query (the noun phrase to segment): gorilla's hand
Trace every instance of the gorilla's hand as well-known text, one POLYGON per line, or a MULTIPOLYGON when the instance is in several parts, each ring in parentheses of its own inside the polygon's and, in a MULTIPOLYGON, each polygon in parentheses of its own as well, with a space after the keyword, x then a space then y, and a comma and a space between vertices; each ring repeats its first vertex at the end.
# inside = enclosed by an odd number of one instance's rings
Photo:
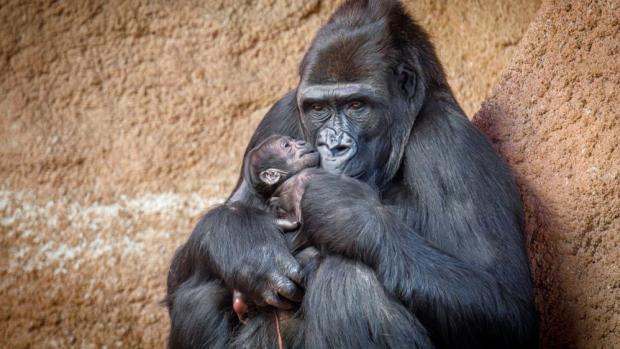
POLYGON ((204 216, 194 230, 187 246, 198 259, 195 263, 205 268, 207 272, 218 277, 230 288, 239 291, 247 296, 246 300, 259 306, 270 305, 280 308, 289 308, 292 302, 299 302, 302 297, 303 272, 301 267, 289 250, 287 243, 272 214, 237 202, 233 202, 212 209, 204 216))
MULTIPOLYGON (((308 276, 317 269, 321 259, 318 251, 313 247, 307 247, 295 254, 295 258, 301 266, 303 270, 304 280, 304 285, 307 281, 308 276)), ((248 315, 257 304, 250 303, 246 295, 237 290, 234 290, 233 295, 233 310, 236 314, 238 318, 242 323, 246 322, 248 315)), ((291 304, 287 302, 283 303, 287 306, 291 304)))
POLYGON ((236 270, 233 274, 232 283, 236 289, 244 293, 255 304, 260 307, 268 305, 282 309, 289 309, 293 307, 292 302, 301 302, 303 295, 302 286, 304 281, 304 276, 301 266, 289 251, 281 236, 278 237, 282 240, 275 243, 266 243, 254 246, 247 250, 244 256, 236 265, 236 270))
POLYGON ((305 191, 300 205, 301 209, 302 223, 301 233, 307 238, 310 244, 328 252, 368 262, 374 259, 382 248, 383 240, 380 234, 382 230, 378 227, 385 219, 386 210, 381 203, 375 189, 369 185, 358 180, 349 177, 330 174, 323 171, 314 173, 305 187, 305 191))

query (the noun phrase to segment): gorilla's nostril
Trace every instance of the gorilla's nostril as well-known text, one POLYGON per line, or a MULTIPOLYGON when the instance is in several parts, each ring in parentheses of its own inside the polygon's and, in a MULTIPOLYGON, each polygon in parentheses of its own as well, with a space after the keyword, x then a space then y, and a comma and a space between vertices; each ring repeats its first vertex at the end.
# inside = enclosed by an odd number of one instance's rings
POLYGON ((332 161, 336 159, 344 159, 353 156, 356 152, 356 145, 353 137, 351 137, 348 133, 341 130, 336 131, 336 130, 329 128, 324 128, 318 135, 316 145, 319 151, 332 161))

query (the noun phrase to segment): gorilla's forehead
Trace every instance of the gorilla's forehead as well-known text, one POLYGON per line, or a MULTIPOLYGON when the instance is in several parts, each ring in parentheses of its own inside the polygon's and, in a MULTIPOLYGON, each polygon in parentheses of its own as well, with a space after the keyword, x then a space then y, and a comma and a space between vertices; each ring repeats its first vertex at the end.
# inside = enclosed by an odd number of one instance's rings
POLYGON ((299 101, 305 99, 314 100, 325 99, 326 97, 337 98, 341 98, 359 95, 382 95, 385 90, 380 83, 367 82, 351 83, 337 83, 315 84, 303 83, 299 85, 297 97, 299 101))
POLYGON ((384 78, 386 73, 389 73, 391 66, 388 58, 393 54, 389 40, 382 31, 375 30, 384 26, 375 24, 361 27, 343 28, 337 31, 322 35, 319 40, 315 41, 304 60, 303 69, 301 76, 303 81, 315 84, 342 82, 351 82, 363 80, 379 80, 384 78))

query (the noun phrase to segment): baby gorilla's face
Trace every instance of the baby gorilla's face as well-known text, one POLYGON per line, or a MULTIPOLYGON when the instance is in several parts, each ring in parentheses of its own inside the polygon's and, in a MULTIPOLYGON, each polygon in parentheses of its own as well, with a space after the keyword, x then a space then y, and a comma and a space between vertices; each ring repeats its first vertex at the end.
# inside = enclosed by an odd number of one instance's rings
POLYGON ((280 156, 286 163, 284 170, 288 171, 289 175, 293 175, 306 168, 319 166, 320 154, 308 143, 302 140, 296 140, 289 137, 281 137, 278 139, 274 140, 273 146, 274 152, 274 156, 276 157, 280 156))
POLYGON ((308 143, 302 140, 296 140, 286 136, 272 136, 259 146, 253 153, 252 165, 256 169, 255 173, 262 183, 272 186, 277 185, 287 179, 304 169, 319 166, 320 154, 308 143))

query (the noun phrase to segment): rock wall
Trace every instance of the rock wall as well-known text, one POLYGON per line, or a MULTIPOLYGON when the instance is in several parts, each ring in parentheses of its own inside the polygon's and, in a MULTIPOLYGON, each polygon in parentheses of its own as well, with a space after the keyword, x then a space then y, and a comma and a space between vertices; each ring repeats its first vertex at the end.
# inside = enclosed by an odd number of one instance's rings
MULTIPOLYGON (((20 348, 61 347, 162 347, 167 329, 167 313, 158 303, 164 293, 165 272, 174 249, 184 240, 201 213, 228 193, 235 181, 243 149, 256 124, 275 100, 296 84, 296 66, 315 32, 339 3, 334 1, 237 0, 179 1, 173 2, 140 0, 84 1, 74 0, 58 2, 6 0, 0 2, 0 307, 0 347, 20 348)), ((574 343, 581 347, 616 345, 618 298, 613 249, 617 250, 617 208, 609 172, 617 153, 609 137, 615 125, 607 90, 614 98, 619 85, 611 66, 618 47, 589 33, 604 28, 619 27, 607 13, 618 10, 615 1, 568 6, 549 2, 528 33, 527 44, 518 44, 539 6, 539 1, 422 0, 405 2, 412 13, 432 35, 451 84, 469 116, 477 111, 517 49, 521 53, 477 119, 516 168, 528 207, 528 231, 543 318, 543 342, 550 346, 574 343), (571 91, 571 104, 560 104, 559 93, 527 94, 537 87, 521 70, 552 86, 543 91, 571 91), (558 173, 567 174, 576 193, 559 186, 560 181, 543 162, 548 153, 558 173), (589 19, 582 29, 563 37, 564 30, 589 19), (583 134, 591 144, 583 154, 577 137, 583 134), (581 118, 578 111, 587 107, 596 118, 581 118), (574 74, 556 74, 561 67, 577 69, 574 74), (572 45, 553 52, 563 41, 572 45), (559 17, 566 10, 571 21, 559 17), (518 149, 529 150, 534 158, 518 149)))
MULTIPOLYGON (((297 83, 297 66, 314 33, 338 5, 338 1, 287 1, 283 0, 237 1, 155 1, 141 0, 30 2, 7 0, 0 8, 0 176, 7 188, 35 190, 45 196, 67 197, 90 200, 113 200, 117 196, 166 191, 189 193, 198 192, 205 196, 224 195, 235 182, 241 153, 255 126, 271 105, 297 83)), ((409 8, 434 37, 453 86, 470 116, 476 111, 496 81, 538 6, 538 1, 426 1, 407 2, 409 8)))
POLYGON ((526 206, 528 243, 537 293, 537 302, 541 317, 541 343, 543 348, 615 348, 620 346, 620 115, 617 105, 620 99, 620 3, 616 1, 570 1, 552 0, 544 3, 519 47, 517 53, 494 92, 473 119, 486 132, 514 168, 526 206))

